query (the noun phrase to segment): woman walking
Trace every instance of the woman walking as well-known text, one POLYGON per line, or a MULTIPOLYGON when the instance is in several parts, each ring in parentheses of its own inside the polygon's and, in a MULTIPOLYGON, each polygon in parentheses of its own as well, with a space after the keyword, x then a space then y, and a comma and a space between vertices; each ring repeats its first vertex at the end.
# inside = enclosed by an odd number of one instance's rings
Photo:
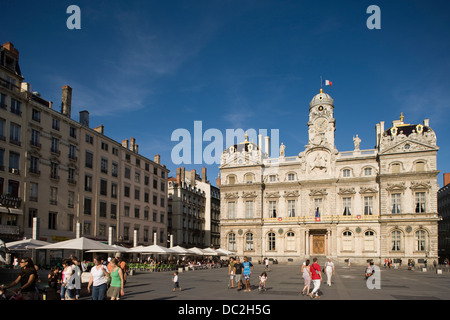
POLYGON ((67 259, 65 259, 62 263, 63 268, 62 275, 61 293, 60 294, 61 300, 74 300, 75 296, 73 291, 75 288, 75 277, 74 272, 71 266, 71 260, 67 259))
POLYGON ((124 289, 123 291, 124 281, 123 273, 122 269, 118 266, 118 261, 116 258, 112 258, 110 262, 112 267, 111 274, 110 272, 111 277, 111 281, 110 286, 107 292, 107 296, 111 298, 111 300, 117 300, 122 296, 124 295, 124 289))
POLYGON ((302 291, 302 295, 309 295, 311 282, 311 275, 310 266, 310 262, 309 260, 305 260, 307 261, 302 265, 302 269, 301 270, 303 275, 304 283, 304 287, 302 291))
POLYGON ((94 266, 90 269, 91 276, 87 288, 89 294, 91 285, 92 287, 92 300, 104 300, 104 298, 107 288, 105 277, 109 278, 110 276, 107 268, 100 262, 102 261, 100 257, 93 258, 94 266))

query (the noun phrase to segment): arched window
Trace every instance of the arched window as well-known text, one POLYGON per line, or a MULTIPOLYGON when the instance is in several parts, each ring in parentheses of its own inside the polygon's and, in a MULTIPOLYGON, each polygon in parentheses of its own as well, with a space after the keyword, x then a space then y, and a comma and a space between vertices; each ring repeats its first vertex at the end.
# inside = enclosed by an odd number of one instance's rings
POLYGON ((414 248, 418 251, 426 251, 426 232, 423 230, 418 230, 419 231, 416 231, 415 236, 416 248, 414 248))
POLYGON ((395 163, 391 165, 391 173, 400 173, 401 166, 400 163, 395 163))
POLYGON ((350 177, 351 175, 351 170, 349 169, 344 169, 342 172, 343 177, 350 177))
POLYGON ((420 172, 425 171, 425 162, 421 161, 419 161, 415 163, 415 171, 420 172))
POLYGON ((245 183, 250 183, 254 182, 253 179, 253 175, 252 173, 249 173, 245 174, 245 183))
POLYGON ((364 235, 364 250, 367 251, 375 251, 375 237, 374 232, 369 230, 370 231, 366 231, 364 235))
POLYGON ((353 245, 353 235, 351 231, 344 231, 343 236, 343 251, 352 251, 353 245))
POLYGON ((367 167, 365 168, 364 169, 364 175, 367 176, 371 176, 373 171, 372 172, 372 168, 371 167, 367 167))
POLYGON ((286 235, 286 251, 294 251, 296 250, 295 241, 295 236, 294 232, 288 232, 286 235))
POLYGON ((275 251, 275 239, 276 241, 275 233, 271 232, 269 233, 268 234, 268 251, 275 251))
POLYGON ((288 181, 295 181, 296 180, 295 177, 295 173, 289 173, 288 176, 288 181))
POLYGON ((228 175, 228 184, 233 185, 236 183, 236 177, 234 175, 230 175, 229 177, 228 175))
POLYGON ((396 230, 391 233, 391 245, 392 243, 391 250, 394 251, 401 251, 402 245, 402 235, 401 231, 396 230))
POLYGON ((254 250, 253 241, 253 233, 247 233, 246 236, 246 245, 245 250, 248 251, 252 251, 254 250))
POLYGON ((235 252, 236 250, 236 235, 234 233, 230 233, 228 236, 228 250, 231 251, 235 252))

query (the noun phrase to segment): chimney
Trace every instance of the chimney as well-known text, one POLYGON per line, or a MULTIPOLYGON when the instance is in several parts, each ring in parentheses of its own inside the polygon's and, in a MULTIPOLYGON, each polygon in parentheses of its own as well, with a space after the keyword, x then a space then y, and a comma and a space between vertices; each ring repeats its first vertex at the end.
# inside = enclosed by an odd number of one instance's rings
POLYGON ((259 134, 258 137, 258 146, 260 151, 262 152, 263 148, 263 139, 262 134, 259 134))
POLYGON ((219 186, 220 188, 221 182, 220 174, 219 174, 216 180, 216 184, 218 188, 219 186))
POLYGON ((105 126, 101 125, 93 129, 95 130, 95 131, 103 135, 104 133, 104 127, 105 126))
POLYGON ((448 185, 449 183, 450 185, 450 173, 445 173, 443 174, 444 182, 444 186, 448 185))
POLYGON ((61 113, 66 116, 70 118, 71 116, 71 107, 72 93, 72 89, 70 86, 66 85, 62 87, 62 98, 61 113))
POLYGON ((86 111, 80 111, 79 114, 79 121, 82 126, 90 127, 89 126, 89 112, 85 110, 86 111))
POLYGON ((10 42, 7 42, 2 45, 6 50, 10 51, 11 54, 16 58, 20 57, 19 56, 19 51, 13 47, 15 46, 10 42))
POLYGON ((124 139, 126 140, 122 140, 122 146, 127 149, 129 149, 129 143, 128 139, 124 139))
POLYGON ((160 155, 158 154, 157 153, 154 157, 154 162, 158 164, 160 164, 160 155))
POLYGON ((201 179, 203 183, 204 181, 206 184, 207 180, 207 171, 206 167, 203 167, 202 170, 202 175, 201 179))
POLYGON ((264 137, 265 141, 265 148, 264 150, 268 157, 270 157, 270 140, 269 136, 266 136, 264 137))
POLYGON ((182 167, 181 169, 181 173, 180 180, 181 178, 181 183, 185 183, 185 167, 182 167))
POLYGON ((423 124, 424 126, 429 127, 429 121, 431 120, 427 119, 424 119, 423 124))
POLYGON ((21 85, 21 91, 24 92, 31 92, 31 86, 30 84, 26 82, 22 82, 21 85))
POLYGON ((135 152, 136 139, 133 137, 130 139, 130 149, 131 151, 135 152))
POLYGON ((193 169, 190 171, 190 175, 191 185, 194 186, 195 186, 196 176, 196 171, 197 170, 193 169))
POLYGON ((177 168, 176 171, 176 177, 178 186, 181 186, 181 168, 177 168))

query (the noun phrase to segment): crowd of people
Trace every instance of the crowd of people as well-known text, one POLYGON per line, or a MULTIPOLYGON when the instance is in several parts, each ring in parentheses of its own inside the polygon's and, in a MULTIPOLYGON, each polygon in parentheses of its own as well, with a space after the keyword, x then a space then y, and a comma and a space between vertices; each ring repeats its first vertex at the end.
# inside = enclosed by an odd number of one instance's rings
POLYGON ((106 298, 113 300, 117 300, 124 295, 124 285, 126 284, 128 267, 127 263, 119 257, 111 258, 105 260, 101 257, 95 257, 92 264, 88 261, 81 261, 76 257, 72 256, 63 260, 60 266, 53 266, 50 270, 47 277, 48 285, 45 289, 40 286, 41 279, 39 278, 38 267, 34 264, 32 259, 25 257, 17 260, 20 270, 16 279, 9 284, 0 286, 0 299, 6 299, 6 291, 12 291, 12 299, 21 300, 36 300, 40 299, 59 300, 77 300, 81 298, 82 282, 82 272, 90 272, 90 276, 87 288, 88 293, 92 295, 92 300, 103 300, 106 298), (42 291, 42 297, 39 295, 42 291))
MULTIPOLYGON (((89 272, 89 280, 87 286, 87 291, 91 296, 93 300, 103 300, 108 298, 112 300, 118 300, 125 295, 124 289, 129 269, 129 264, 118 256, 105 260, 100 256, 94 258, 92 263, 88 261, 81 261, 76 257, 71 257, 63 260, 61 266, 53 266, 48 274, 48 286, 43 294, 52 300, 77 300, 81 298, 82 280, 82 272, 89 272)), ((221 267, 227 266, 229 279, 228 288, 235 288, 239 291, 251 292, 250 280, 254 267, 247 257, 243 257, 243 261, 238 257, 227 260, 211 260, 182 258, 175 260, 156 260, 150 257, 143 262, 151 265, 174 264, 178 267, 183 266, 193 270, 201 266, 210 266, 215 264, 221 267)), ((41 280, 39 276, 38 269, 31 258, 25 257, 16 261, 20 270, 16 279, 9 284, 0 286, 0 300, 5 298, 5 293, 9 290, 13 292, 12 299, 38 300, 43 291, 39 284, 41 280)), ((326 274, 327 280, 327 285, 332 286, 332 278, 335 274, 335 265, 329 257, 322 269, 316 257, 311 262, 308 258, 301 266, 301 275, 304 281, 304 286, 300 294, 308 296, 312 299, 320 298, 319 289, 326 274)), ((270 270, 269 259, 263 258, 264 270, 259 276, 258 291, 266 291, 267 282, 269 278, 267 274, 270 270)), ((369 260, 364 273, 364 278, 367 279, 373 275, 375 270, 373 260, 369 260)), ((173 275, 173 291, 181 290, 179 274, 176 269, 173 275)), ((389 268, 392 262, 386 258, 385 267, 389 268)), ((447 259, 446 265, 450 264, 447 259)))

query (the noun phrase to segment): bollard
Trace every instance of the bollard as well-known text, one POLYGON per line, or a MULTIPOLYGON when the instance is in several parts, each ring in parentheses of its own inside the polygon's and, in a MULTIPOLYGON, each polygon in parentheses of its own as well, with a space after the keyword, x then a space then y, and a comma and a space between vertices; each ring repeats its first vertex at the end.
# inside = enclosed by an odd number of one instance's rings
POLYGON ((437 269, 436 272, 438 274, 442 274, 442 269, 437 269))
POLYGON ((427 272, 427 268, 422 268, 422 270, 423 272, 427 272))

